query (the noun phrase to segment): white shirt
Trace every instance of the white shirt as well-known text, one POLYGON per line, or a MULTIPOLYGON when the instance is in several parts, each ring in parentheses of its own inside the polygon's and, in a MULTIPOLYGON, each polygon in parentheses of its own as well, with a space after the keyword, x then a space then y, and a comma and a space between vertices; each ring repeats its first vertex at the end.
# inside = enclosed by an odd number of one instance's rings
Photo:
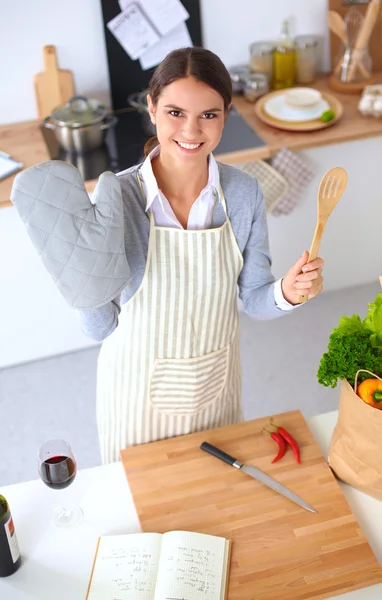
MULTIPOLYGON (((156 146, 146 158, 140 170, 143 182, 142 181, 146 199, 146 212, 150 210, 154 216, 155 224, 159 227, 173 227, 183 229, 183 228, 174 213, 169 202, 158 186, 150 161, 160 153, 160 146, 156 146)), ((198 197, 192 205, 188 218, 187 229, 192 230, 201 230, 209 228, 212 221, 212 217, 215 201, 219 199, 220 181, 218 166, 214 157, 210 153, 209 160, 208 181, 198 197)), ((282 293, 281 278, 274 283, 274 294, 276 306, 282 310, 291 310, 296 307, 287 302, 282 293)))

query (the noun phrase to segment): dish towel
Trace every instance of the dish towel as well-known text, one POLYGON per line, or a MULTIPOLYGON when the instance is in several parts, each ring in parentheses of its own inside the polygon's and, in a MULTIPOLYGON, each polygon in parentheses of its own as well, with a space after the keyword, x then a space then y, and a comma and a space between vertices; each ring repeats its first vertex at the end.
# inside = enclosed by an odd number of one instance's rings
POLYGON ((289 184, 286 178, 267 162, 262 160, 258 160, 239 164, 236 166, 258 180, 263 193, 266 212, 269 213, 280 203, 289 189, 289 184))
POLYGON ((281 215, 290 213, 298 204, 301 200, 302 194, 304 190, 314 177, 314 171, 306 160, 302 159, 300 155, 287 149, 280 149, 270 160, 271 165, 289 182, 289 190, 271 210, 272 215, 281 215))

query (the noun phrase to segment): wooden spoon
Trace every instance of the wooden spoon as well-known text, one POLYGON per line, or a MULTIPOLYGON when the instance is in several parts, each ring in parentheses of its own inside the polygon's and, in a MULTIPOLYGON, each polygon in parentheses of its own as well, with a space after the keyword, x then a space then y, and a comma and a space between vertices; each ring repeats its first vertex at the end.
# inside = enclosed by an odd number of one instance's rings
POLYGON ((347 44, 346 35, 345 25, 344 20, 338 12, 332 10, 328 12, 327 22, 332 32, 337 35, 341 42, 345 45, 347 44))
MULTIPOLYGON (((348 178, 347 173, 343 168, 338 167, 329 170, 321 180, 318 192, 317 209, 317 223, 309 253, 308 262, 312 261, 317 258, 320 244, 326 223, 332 211, 343 194, 346 187, 348 178)), ((308 298, 305 294, 299 297, 298 302, 305 302, 308 298)))

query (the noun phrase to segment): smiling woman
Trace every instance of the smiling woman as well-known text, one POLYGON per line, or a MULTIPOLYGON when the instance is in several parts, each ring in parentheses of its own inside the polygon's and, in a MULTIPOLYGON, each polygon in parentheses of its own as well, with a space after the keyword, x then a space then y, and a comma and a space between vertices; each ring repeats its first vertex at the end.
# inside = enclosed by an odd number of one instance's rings
MULTIPOLYGON (((322 290, 322 258, 309 262, 306 250, 281 280, 276 281, 271 272, 266 217, 262 192, 257 180, 236 168, 216 161, 212 153, 220 141, 231 102, 232 90, 231 78, 221 60, 210 51, 200 48, 186 48, 170 53, 157 68, 150 83, 148 98, 149 115, 157 130, 157 138, 152 140, 144 162, 117 174, 104 174, 93 195, 93 205, 68 165, 61 164, 54 190, 56 207, 62 195, 65 218, 56 220, 62 228, 67 222, 68 187, 75 187, 75 216, 89 214, 80 242, 87 252, 77 253, 76 267, 80 273, 88 273, 90 252, 99 249, 95 260, 92 255, 90 275, 95 265, 103 267, 101 283, 97 286, 97 302, 89 293, 79 313, 83 329, 90 337, 103 341, 98 361, 97 382, 97 420, 103 462, 118 460, 120 450, 128 446, 242 421, 237 290, 238 286, 244 310, 254 318, 267 319, 278 317, 291 311, 301 295, 313 298, 322 290), (109 246, 122 250, 105 252, 106 239, 109 246)), ((24 174, 19 198, 17 188, 12 196, 15 204, 25 209, 25 189, 44 189, 34 181, 43 176, 41 167, 30 176, 24 174)), ((62 293, 76 299, 81 292, 78 278, 68 273, 62 293)), ((56 228, 54 233, 62 240, 69 233, 56 228)), ((51 184, 55 165, 46 166, 51 184)))
MULTIPOLYGON (((222 134, 224 122, 232 100, 232 87, 231 78, 220 59, 213 53, 201 48, 191 48, 172 52, 167 58, 156 70, 150 82, 150 92, 148 96, 148 103, 152 121, 155 125, 157 120, 162 115, 170 115, 175 118, 180 117, 189 118, 188 124, 182 126, 182 130, 186 126, 185 136, 191 135, 191 139, 185 139, 186 144, 198 142, 193 137, 197 132, 193 131, 187 132, 188 128, 193 125, 192 118, 209 120, 213 120, 219 117, 215 130, 218 139, 213 148, 217 146, 222 134)), ((146 155, 159 143, 163 146, 163 141, 154 136, 146 143, 145 150, 146 155)))
MULTIPOLYGON (((106 336, 98 361, 98 420, 102 453, 105 460, 117 459, 120 447, 241 421, 241 373, 239 353, 239 330, 236 291, 238 283, 245 310, 256 318, 272 318, 287 313, 297 302, 297 294, 304 288, 311 298, 322 290, 321 258, 308 265, 306 251, 283 279, 276 282, 271 274, 266 221, 262 195, 258 182, 235 168, 217 163, 212 154, 220 141, 232 98, 231 77, 218 56, 203 48, 187 48, 171 52, 156 70, 151 80, 147 100, 151 120, 158 134, 145 145, 145 163, 119 174, 126 205, 125 232, 131 237, 133 212, 142 209, 149 215, 149 229, 142 224, 136 240, 143 249, 143 257, 136 278, 114 306, 114 312, 102 310, 102 315, 82 314, 84 328, 91 333, 99 326, 106 336)), ((128 261, 133 255, 132 240, 126 247, 128 261)))
MULTIPOLYGON (((148 103, 150 117, 157 128, 158 136, 150 143, 154 148, 160 145, 160 153, 153 153, 151 157, 151 165, 160 190, 164 193, 181 225, 186 229, 192 205, 208 182, 208 156, 217 146, 221 138, 225 120, 230 104, 231 94, 227 92, 227 81, 217 81, 225 92, 226 99, 218 91, 191 75, 178 79, 165 86, 160 71, 158 76, 151 82, 148 103)), ((193 73, 193 69, 188 68, 189 72, 193 73)), ((184 65, 185 71, 188 65, 184 65)))

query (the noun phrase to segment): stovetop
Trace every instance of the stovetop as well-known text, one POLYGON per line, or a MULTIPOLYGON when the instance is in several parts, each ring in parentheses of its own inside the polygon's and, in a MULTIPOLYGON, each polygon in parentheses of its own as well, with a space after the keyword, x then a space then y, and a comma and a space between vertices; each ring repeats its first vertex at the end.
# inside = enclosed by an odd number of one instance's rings
MULTIPOLYGON (((147 113, 141 113, 134 109, 128 109, 123 112, 119 111, 115 113, 118 119, 117 124, 108 130, 103 146, 97 149, 79 154, 67 152, 58 145, 54 131, 41 126, 42 134, 47 147, 50 159, 66 161, 76 166, 85 181, 96 179, 104 172, 109 170, 117 173, 144 160, 143 150, 146 142, 153 134, 152 127, 147 113)), ((221 140, 214 153, 215 156, 240 150, 264 146, 264 142, 244 120, 238 113, 234 107, 229 112, 221 140)))

